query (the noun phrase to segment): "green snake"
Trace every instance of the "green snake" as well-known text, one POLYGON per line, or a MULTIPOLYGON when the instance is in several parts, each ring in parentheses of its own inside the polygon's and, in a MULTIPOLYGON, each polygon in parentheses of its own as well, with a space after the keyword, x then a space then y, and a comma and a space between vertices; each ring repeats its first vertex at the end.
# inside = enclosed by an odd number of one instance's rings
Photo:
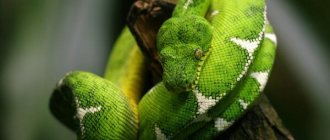
POLYGON ((276 37, 266 17, 266 5, 264 0, 180 0, 174 10, 171 18, 164 22, 157 35, 157 49, 160 55, 160 61, 164 70, 162 81, 154 86, 144 96, 145 79, 147 75, 145 66, 147 62, 135 43, 134 39, 126 27, 114 46, 104 78, 98 76, 91 73, 79 71, 70 72, 59 81, 52 95, 50 102, 51 111, 57 119, 77 133, 78 139, 203 139, 211 139, 222 133, 240 118, 253 104, 259 96, 265 86, 274 61, 276 46, 276 37))

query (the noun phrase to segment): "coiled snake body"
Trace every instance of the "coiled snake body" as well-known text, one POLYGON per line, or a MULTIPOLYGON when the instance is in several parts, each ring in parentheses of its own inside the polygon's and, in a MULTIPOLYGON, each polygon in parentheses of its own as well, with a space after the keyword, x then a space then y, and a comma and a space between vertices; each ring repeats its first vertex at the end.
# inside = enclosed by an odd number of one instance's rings
POLYGON ((266 8, 264 0, 179 0, 171 18, 163 24, 157 36, 157 48, 159 52, 163 69, 163 80, 151 89, 140 99, 143 89, 143 78, 146 74, 145 69, 142 65, 146 63, 141 53, 137 48, 132 37, 126 28, 115 45, 104 79, 88 72, 72 72, 66 75, 58 84, 52 96, 50 103, 51 110, 58 119, 78 134, 78 139, 181 139, 185 138, 198 139, 209 139, 213 138, 228 128, 246 112, 258 97, 265 85, 273 63, 275 52, 276 38, 266 18, 266 8), (122 48, 131 50, 129 55, 120 51, 122 48))

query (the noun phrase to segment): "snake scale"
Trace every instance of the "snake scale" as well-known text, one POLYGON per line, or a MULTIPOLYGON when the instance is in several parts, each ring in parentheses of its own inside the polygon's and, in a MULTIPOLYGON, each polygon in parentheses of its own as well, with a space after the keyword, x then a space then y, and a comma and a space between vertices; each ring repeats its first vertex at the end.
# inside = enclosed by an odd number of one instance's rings
POLYGON ((68 127, 77 133, 78 139, 203 139, 212 139, 226 130, 248 110, 259 96, 265 86, 274 61, 276 46, 276 37, 266 17, 266 5, 264 0, 179 0, 172 14, 171 18, 164 22, 157 35, 157 49, 160 55, 160 61, 164 70, 163 75, 163 80, 144 94, 145 78, 148 75, 144 66, 147 62, 135 42, 127 27, 123 30, 121 35, 116 42, 105 73, 103 78, 88 72, 76 71, 70 72, 59 81, 50 100, 50 109, 54 116, 68 127))

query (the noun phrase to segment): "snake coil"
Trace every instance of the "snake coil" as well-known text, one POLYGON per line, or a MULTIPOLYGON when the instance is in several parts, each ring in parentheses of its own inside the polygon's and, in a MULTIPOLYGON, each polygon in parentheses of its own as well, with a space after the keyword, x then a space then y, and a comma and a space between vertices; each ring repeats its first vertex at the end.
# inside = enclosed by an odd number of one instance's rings
POLYGON ((50 103, 51 110, 55 117, 77 133, 79 139, 196 139, 210 139, 215 137, 226 130, 248 110, 259 96, 265 86, 273 64, 276 47, 276 37, 266 17, 266 5, 264 0, 179 0, 171 18, 164 23, 157 34, 157 49, 160 55, 160 60, 164 70, 163 80, 152 88, 141 98, 146 70, 142 65, 147 62, 137 47, 131 34, 125 28, 116 43, 104 79, 88 72, 72 72, 66 75, 58 84, 53 93, 50 103), (123 53, 121 49, 130 50, 130 53, 123 53))

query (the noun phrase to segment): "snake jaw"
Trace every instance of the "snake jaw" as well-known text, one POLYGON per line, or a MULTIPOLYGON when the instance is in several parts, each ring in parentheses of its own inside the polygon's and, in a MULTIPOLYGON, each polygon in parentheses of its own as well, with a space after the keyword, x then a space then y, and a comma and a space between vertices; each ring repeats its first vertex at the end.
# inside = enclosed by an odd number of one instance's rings
POLYGON ((208 57, 212 51, 212 47, 209 47, 208 49, 201 58, 199 62, 197 67, 197 71, 195 75, 195 77, 189 89, 188 87, 187 90, 192 90, 196 89, 198 84, 199 80, 200 73, 205 62, 205 61, 208 57))

